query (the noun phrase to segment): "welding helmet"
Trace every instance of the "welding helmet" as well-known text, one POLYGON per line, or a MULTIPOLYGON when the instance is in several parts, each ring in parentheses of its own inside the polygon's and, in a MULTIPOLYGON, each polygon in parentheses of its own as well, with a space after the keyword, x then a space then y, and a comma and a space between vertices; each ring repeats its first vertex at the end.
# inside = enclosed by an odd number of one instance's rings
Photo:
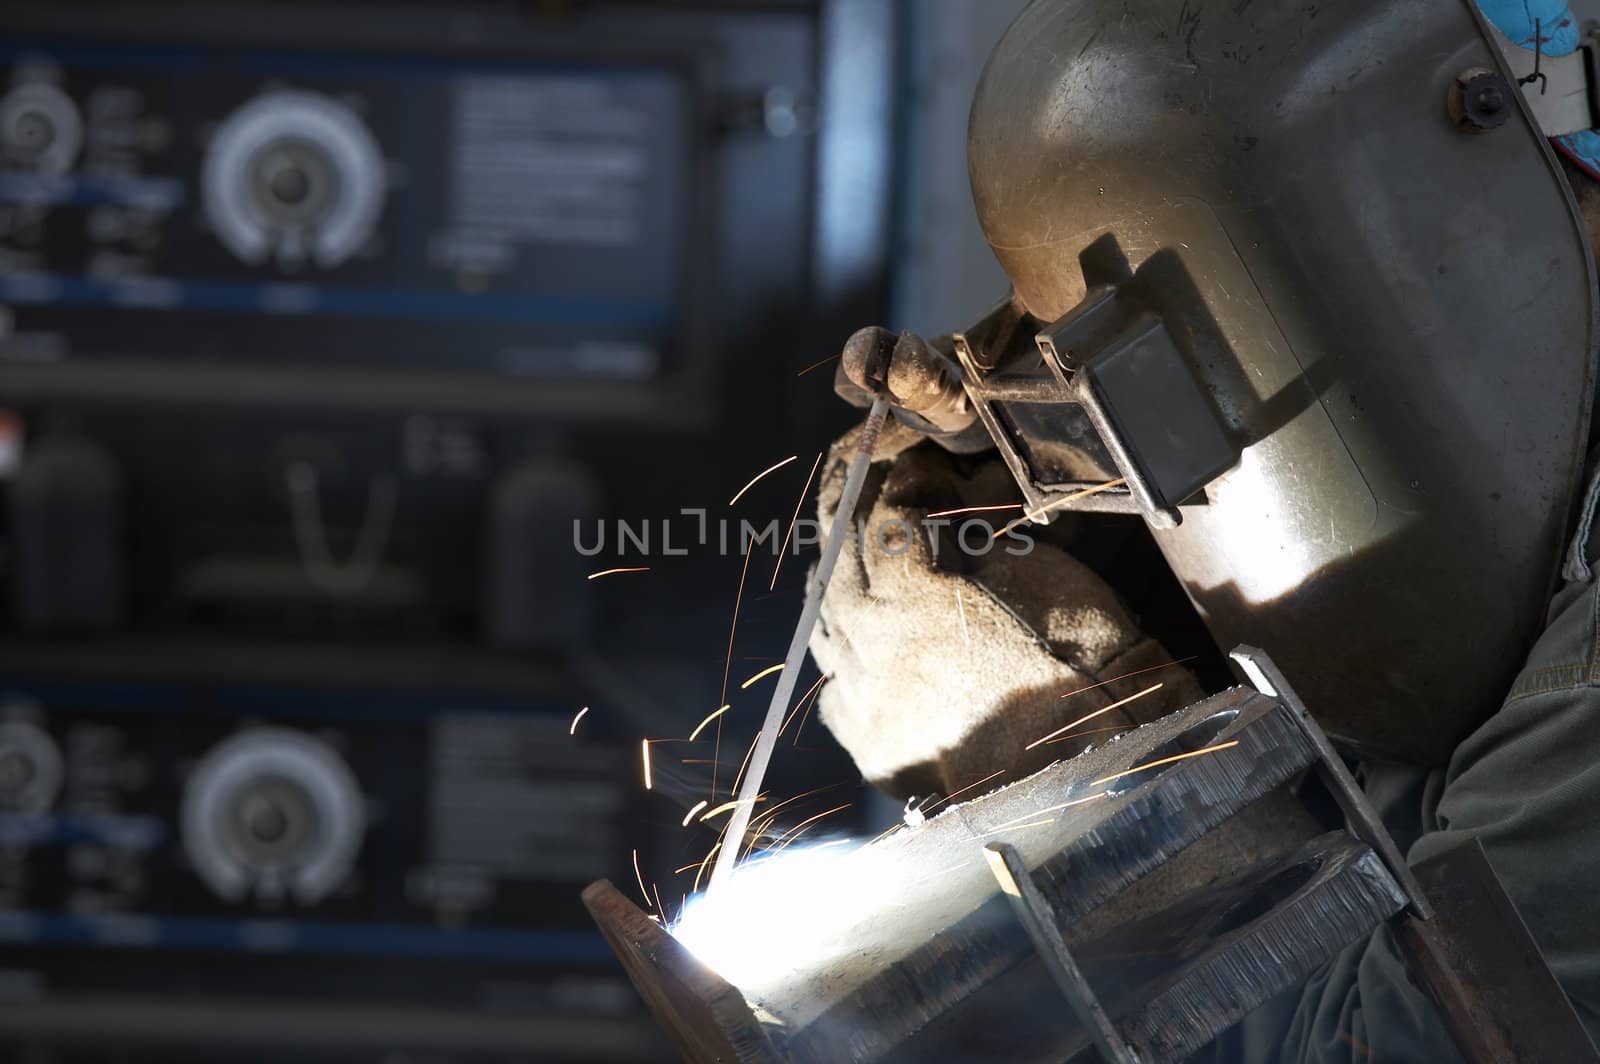
POLYGON ((1540 50, 1521 49, 1467 0, 1347 3, 1311 9, 1290 0, 1200 6, 1155 0, 1034 0, 993 51, 976 93, 969 128, 969 169, 980 225, 1014 286, 1010 297, 953 343, 964 401, 1013 469, 1031 511, 1116 510, 1141 513, 1220 647, 1264 646, 1329 730, 1362 752, 1434 764, 1502 701, 1536 634, 1561 562, 1569 515, 1587 450, 1595 367, 1596 279, 1586 234, 1548 136, 1573 134, 1575 155, 1597 146, 1592 54, 1574 26, 1530 27, 1540 50))

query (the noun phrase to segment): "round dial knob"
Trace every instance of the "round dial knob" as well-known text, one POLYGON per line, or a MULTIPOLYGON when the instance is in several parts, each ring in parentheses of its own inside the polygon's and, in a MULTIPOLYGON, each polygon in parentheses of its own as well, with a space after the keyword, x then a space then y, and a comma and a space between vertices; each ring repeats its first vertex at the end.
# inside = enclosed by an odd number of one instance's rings
POLYGON ((0 98, 0 153, 7 164, 49 174, 65 173, 74 165, 82 145, 82 121, 76 105, 70 97, 54 86, 45 83, 29 82, 16 86, 0 98))
POLYGON ((259 96, 232 113, 217 130, 207 148, 202 175, 204 211, 215 234, 240 260, 257 265, 275 259, 284 266, 296 266, 309 259, 326 268, 339 265, 363 246, 382 212, 385 193, 381 148, 360 118, 345 104, 318 93, 283 90, 259 96))
POLYGON ((262 728, 236 734, 210 750, 196 768, 185 789, 181 810, 183 846, 197 874, 223 899, 236 902, 251 896, 273 904, 286 895, 305 905, 322 900, 345 879, 357 855, 365 826, 360 789, 344 760, 327 744, 305 733, 287 729, 262 728))
POLYGON ((0 812, 40 813, 49 810, 54 803, 62 783, 63 775, 61 754, 55 740, 39 726, 23 721, 12 720, 0 722, 0 812))

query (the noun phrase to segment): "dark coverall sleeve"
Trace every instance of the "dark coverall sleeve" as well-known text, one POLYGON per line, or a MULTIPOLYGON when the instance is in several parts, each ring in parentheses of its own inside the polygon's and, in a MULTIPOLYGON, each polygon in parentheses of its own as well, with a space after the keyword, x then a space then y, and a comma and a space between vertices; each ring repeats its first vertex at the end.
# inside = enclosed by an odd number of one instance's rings
MULTIPOLYGON (((1547 626, 1501 709, 1457 748, 1447 768, 1429 773, 1383 765, 1364 765, 1363 783, 1409 861, 1421 861, 1475 834, 1593 1038, 1600 1042, 1600 703, 1599 580, 1588 578, 1567 583, 1553 599, 1547 626)), ((1409 979, 1391 936, 1386 928, 1348 951, 1306 984, 1269 1002, 1194 1058, 1203 1061, 1434 1062, 1460 1059, 1430 1001, 1409 979)))

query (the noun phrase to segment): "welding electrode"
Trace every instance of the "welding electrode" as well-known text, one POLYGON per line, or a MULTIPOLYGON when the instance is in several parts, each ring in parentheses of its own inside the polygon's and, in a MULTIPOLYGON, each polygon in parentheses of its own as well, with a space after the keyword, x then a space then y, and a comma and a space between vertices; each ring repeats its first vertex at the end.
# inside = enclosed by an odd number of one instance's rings
POLYGON ((865 423, 839 501, 827 541, 812 579, 788 652, 734 806, 721 850, 710 878, 708 890, 713 890, 732 873, 778 734, 779 728, 793 692, 822 603, 858 501, 887 413, 888 400, 881 392, 873 403, 865 423))

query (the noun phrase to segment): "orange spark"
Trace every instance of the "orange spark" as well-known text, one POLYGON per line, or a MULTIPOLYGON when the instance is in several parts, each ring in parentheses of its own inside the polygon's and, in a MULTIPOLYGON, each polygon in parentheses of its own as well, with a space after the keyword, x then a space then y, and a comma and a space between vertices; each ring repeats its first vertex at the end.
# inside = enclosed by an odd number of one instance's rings
POLYGON ((692 742, 696 740, 698 736, 704 728, 732 707, 728 704, 724 704, 718 709, 714 711, 698 724, 688 737, 688 741, 692 742))
MULTIPOLYGON (((1106 796, 1108 792, 1102 791, 1080 798, 1071 800, 1060 804, 1031 811, 997 826, 989 831, 971 838, 982 838, 1013 827, 1029 827, 1050 822, 1057 818, 1051 816, 1040 822, 1020 823, 1031 818, 1056 813, 1106 796)), ((1096 781, 1097 784, 1105 781, 1096 781)))
POLYGON ((774 848, 775 853, 798 838, 798 834, 809 825, 822 818, 850 807, 851 803, 847 802, 806 819, 788 832, 781 836, 774 848))
POLYGON ((814 684, 811 691, 812 699, 806 706, 805 712, 801 715, 792 744, 797 746, 802 731, 809 714, 810 708, 815 705, 818 700, 815 696, 819 693, 824 677, 814 684))
POLYGON ((697 804, 690 809, 682 820, 682 826, 687 827, 696 814, 708 804, 707 800, 700 800, 697 804))
POLYGON ((752 757, 755 748, 761 738, 761 731, 758 730, 735 778, 730 793, 737 795, 739 791, 739 785, 752 757))
POLYGON ((740 498, 762 479, 771 473, 798 459, 798 455, 793 455, 788 458, 776 463, 759 473, 737 492, 729 502, 730 507, 736 504, 740 498))
MULTIPOLYGON (((746 550, 745 554, 730 631, 724 669, 721 694, 718 702, 725 702, 732 656, 742 602, 742 596, 752 552, 746 550)), ((722 727, 720 719, 717 724, 716 743, 714 750, 711 798, 715 799, 718 764, 720 757, 720 739, 722 727)))
POLYGON ((741 691, 747 689, 764 677, 780 671, 784 668, 783 662, 763 670, 752 676, 742 683, 740 687, 741 691))
POLYGON ((585 579, 592 580, 609 575, 646 572, 650 571, 650 567, 620 567, 600 571, 589 574, 585 579))
POLYGON ((797 378, 806 374, 841 357, 842 352, 827 357, 804 368, 796 374, 797 378))
POLYGON ((818 678, 807 692, 803 694, 781 726, 778 733, 779 737, 786 731, 788 725, 800 711, 808 698, 817 691, 827 678, 825 674, 818 678))
POLYGON ((1005 773, 1006 769, 1001 769, 980 780, 965 786, 941 798, 930 805, 923 812, 925 814, 940 805, 951 800, 958 795, 981 785, 1005 773))
POLYGON ((870 846, 887 838, 904 827, 904 822, 902 821, 894 824, 864 845, 870 846))
POLYGON ((710 850, 703 861, 700 864, 691 888, 691 892, 698 892, 701 879, 706 869, 714 857, 721 848, 722 844, 720 839, 710 850))
POLYGON ((925 515, 929 519, 949 517, 972 513, 992 512, 1023 509, 1023 503, 966 507, 935 512, 925 515))
POLYGON ((1238 739, 1196 750, 1160 759, 1137 766, 1094 781, 1090 786, 1097 786, 1126 776, 1171 763, 1228 749, 1239 744, 1238 739))
POLYGON ((1064 699, 1079 694, 1128 678, 1150 672, 1172 667, 1194 660, 1198 655, 1191 655, 1184 658, 1135 670, 1080 688, 1062 694, 1058 697, 1064 699))
POLYGON ((1024 522, 1032 521, 1045 514, 1066 504, 1125 484, 1127 478, 1119 478, 1088 487, 1061 497, 1034 511, 1026 513, 1021 517, 997 530, 991 538, 996 539, 1024 522))
POLYGON ((1046 817, 1038 820, 1032 820, 1025 823, 1012 822, 999 828, 993 830, 968 837, 968 841, 975 841, 1010 830, 1018 831, 1034 827, 1047 825, 1054 822, 1055 817, 1046 817))
POLYGON ((947 875, 975 863, 969 860, 948 867, 922 877, 906 885, 909 887, 916 886, 924 882, 947 875))
POLYGON ((733 809, 740 803, 736 800, 721 804, 707 812, 704 816, 701 817, 702 822, 707 821, 716 816, 733 809))
POLYGON ((780 549, 769 586, 769 591, 775 590, 776 581, 778 577, 787 548, 800 512, 808 495, 816 473, 824 453, 819 452, 808 477, 806 484, 800 495, 780 549))
POLYGON ((649 906, 651 902, 650 894, 645 885, 640 867, 638 851, 635 847, 632 851, 632 863, 645 905, 649 906))
POLYGON ((645 790, 653 790, 650 750, 650 739, 641 739, 641 747, 644 784, 645 790))
POLYGON ((569 727, 569 735, 574 735, 578 724, 590 710, 590 706, 583 706, 573 718, 569 727))
POLYGON ((1028 744, 1024 749, 1031 750, 1062 735, 1072 729, 1097 717, 1150 694, 1164 687, 1164 683, 1159 682, 1136 693, 1094 711, 1028 744))

